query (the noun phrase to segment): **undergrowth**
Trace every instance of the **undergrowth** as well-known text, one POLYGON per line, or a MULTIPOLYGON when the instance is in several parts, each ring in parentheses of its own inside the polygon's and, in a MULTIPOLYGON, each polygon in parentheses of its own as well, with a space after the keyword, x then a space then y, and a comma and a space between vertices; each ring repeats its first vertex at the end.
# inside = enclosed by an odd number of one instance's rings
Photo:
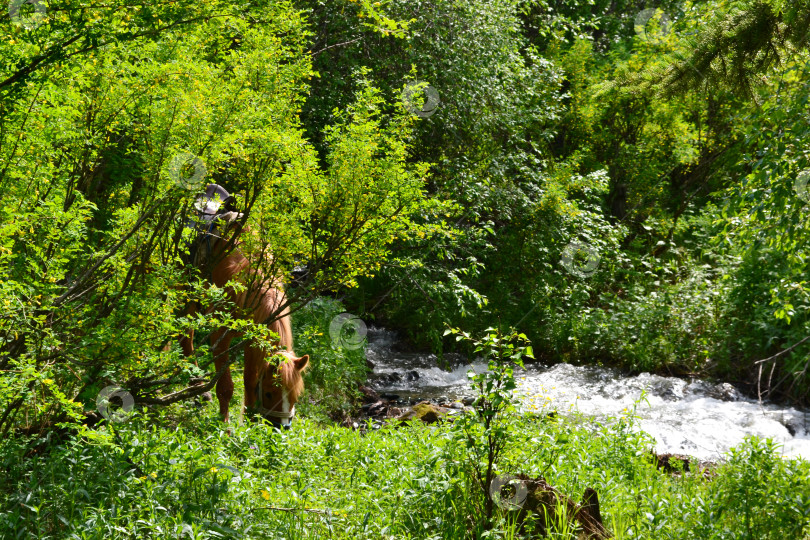
MULTIPOLYGON (((512 370, 502 361, 517 358, 530 349, 507 346, 512 337, 493 334, 479 342, 503 368, 488 378, 473 379, 482 398, 461 422, 395 424, 351 430, 326 420, 331 406, 352 407, 352 386, 366 374, 362 350, 335 347, 328 332, 331 322, 341 310, 340 303, 324 300, 297 314, 297 353, 313 355, 302 412, 291 430, 280 431, 265 423, 245 422, 239 413, 241 400, 239 391, 231 404, 233 421, 229 426, 218 420, 217 403, 180 403, 161 408, 136 407, 122 422, 103 422, 94 429, 83 428, 72 437, 12 438, 0 441, 0 538, 127 538, 412 539, 525 538, 515 508, 489 505, 489 514, 482 511, 482 479, 521 474, 544 478, 564 494, 578 502, 588 486, 598 491, 605 526, 619 539, 763 540, 810 539, 810 462, 784 459, 771 441, 749 438, 708 474, 699 472, 668 474, 656 468, 650 451, 655 442, 639 430, 632 411, 610 422, 552 414, 550 402, 532 411, 511 400, 512 370), (498 455, 489 457, 477 440, 500 441, 498 455), (504 404, 492 410, 484 405, 496 402, 504 404)), ((574 540, 579 532, 558 508, 546 537, 574 540)))
MULTIPOLYGON (((464 449, 455 443, 452 423, 436 426, 415 425, 356 431, 303 419, 283 433, 265 424, 225 425, 216 420, 213 405, 202 415, 191 406, 177 406, 159 412, 134 412, 127 422, 105 426, 68 442, 52 445, 42 454, 24 457, 27 447, 18 439, 1 442, 0 538, 270 538, 401 539, 506 538, 515 533, 514 514, 499 510, 489 531, 471 528, 476 495, 466 488, 464 449)), ((617 538, 771 539, 806 538, 810 535, 810 463, 780 459, 778 450, 768 441, 749 439, 709 476, 697 474, 668 475, 656 469, 650 458, 650 439, 632 428, 632 416, 603 425, 584 420, 558 420, 535 414, 517 417, 510 424, 510 442, 498 472, 544 475, 550 483, 577 501, 586 486, 599 492, 605 524, 617 538)), ((570 531, 555 538, 577 538, 570 531)))

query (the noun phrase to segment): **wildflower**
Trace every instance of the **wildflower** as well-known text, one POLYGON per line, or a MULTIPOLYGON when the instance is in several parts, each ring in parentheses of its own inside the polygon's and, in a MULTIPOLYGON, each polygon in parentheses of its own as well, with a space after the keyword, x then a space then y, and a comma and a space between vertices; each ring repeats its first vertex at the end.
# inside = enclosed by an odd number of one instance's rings
POLYGON ((262 490, 261 493, 262 497, 266 500, 269 500, 270 498, 269 492, 265 490, 262 490))

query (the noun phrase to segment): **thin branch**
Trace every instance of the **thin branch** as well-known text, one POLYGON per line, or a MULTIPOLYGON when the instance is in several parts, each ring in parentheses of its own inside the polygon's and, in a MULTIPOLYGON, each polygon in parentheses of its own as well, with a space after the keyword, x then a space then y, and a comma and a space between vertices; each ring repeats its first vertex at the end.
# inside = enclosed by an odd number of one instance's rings
POLYGON ((810 336, 808 336, 803 339, 792 346, 770 357, 754 362, 754 365, 758 365, 775 359, 785 354, 790 352, 802 344, 810 340, 810 336))
MULTIPOLYGON (((197 384, 159 398, 153 398, 136 396, 136 402, 148 405, 167 405, 193 397, 201 394, 212 389, 225 372, 230 370, 230 366, 238 360, 237 355, 232 355, 214 375, 209 382, 203 385, 197 384)), ((239 344, 228 349, 228 353, 238 349, 243 346, 245 342, 240 342, 239 344)))
POLYGON ((60 57, 67 59, 95 50, 100 49, 110 44, 118 41, 122 42, 131 41, 144 37, 158 36, 161 32, 182 25, 202 21, 206 21, 218 16, 213 15, 182 20, 150 30, 127 35, 126 33, 111 36, 109 40, 100 42, 66 54, 65 49, 80 39, 88 37, 84 34, 77 34, 65 42, 54 45, 45 53, 36 57, 26 66, 4 80, 0 82, 0 89, 11 85, 23 79, 41 67, 60 57))
POLYGON ((323 52, 334 47, 342 46, 351 44, 356 42, 362 39, 362 35, 352 40, 327 46, 327 47, 311 53, 312 56, 314 57, 323 52))

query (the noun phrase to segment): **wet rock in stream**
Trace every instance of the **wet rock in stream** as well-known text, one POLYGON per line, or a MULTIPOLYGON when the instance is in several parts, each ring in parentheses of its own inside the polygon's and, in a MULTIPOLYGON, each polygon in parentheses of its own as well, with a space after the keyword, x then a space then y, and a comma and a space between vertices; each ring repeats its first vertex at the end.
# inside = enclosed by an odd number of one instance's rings
POLYGON ((405 405, 397 394, 379 393, 367 386, 360 386, 361 399, 363 403, 356 417, 347 417, 340 422, 343 426, 361 430, 366 430, 370 424, 372 429, 378 429, 385 423, 394 422, 398 424, 415 420, 421 421, 428 424, 433 424, 446 417, 455 415, 466 408, 461 402, 450 402, 447 398, 434 402, 413 398, 406 400, 409 405, 405 405))
POLYGON ((691 456, 681 454, 663 453, 659 454, 652 450, 650 452, 652 461, 656 468, 666 473, 676 476, 686 473, 698 473, 707 478, 709 478, 715 475, 714 470, 716 466, 716 462, 700 460, 691 456))
POLYGON ((449 411, 447 408, 434 405, 427 401, 422 401, 411 408, 398 417, 397 420, 403 422, 413 420, 420 420, 427 424, 432 424, 447 416, 449 411))

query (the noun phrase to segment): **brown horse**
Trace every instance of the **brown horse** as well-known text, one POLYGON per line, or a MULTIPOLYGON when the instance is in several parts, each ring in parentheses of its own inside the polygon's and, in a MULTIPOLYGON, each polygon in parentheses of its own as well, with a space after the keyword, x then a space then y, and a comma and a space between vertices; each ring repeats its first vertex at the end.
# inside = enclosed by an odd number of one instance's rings
MULTIPOLYGON (((207 225, 197 241, 191 262, 204 271, 210 268, 209 281, 218 287, 225 288, 229 300, 236 305, 238 313, 258 324, 267 324, 268 328, 280 337, 279 350, 274 356, 281 357, 277 368, 266 361, 267 351, 254 342, 249 342, 244 349, 245 364, 244 369, 245 405, 248 410, 254 410, 277 426, 290 427, 295 414, 295 405, 303 390, 302 372, 308 365, 309 355, 298 357, 294 354, 289 309, 285 306, 286 298, 279 280, 266 278, 252 266, 240 248, 245 247, 240 235, 250 232, 247 228, 243 229, 237 220, 241 215, 234 212, 218 213, 221 200, 227 197, 227 191, 211 183, 204 194, 199 197, 196 205, 207 225), (238 293, 230 284, 240 282, 246 286, 238 293)), ((240 333, 222 328, 212 333, 211 342, 217 373, 228 361, 230 343, 234 337, 240 337, 240 333)), ((229 406, 234 386, 228 367, 215 385, 220 407, 220 413, 225 422, 229 421, 229 406)), ((193 330, 180 340, 185 355, 193 356, 193 330)))

